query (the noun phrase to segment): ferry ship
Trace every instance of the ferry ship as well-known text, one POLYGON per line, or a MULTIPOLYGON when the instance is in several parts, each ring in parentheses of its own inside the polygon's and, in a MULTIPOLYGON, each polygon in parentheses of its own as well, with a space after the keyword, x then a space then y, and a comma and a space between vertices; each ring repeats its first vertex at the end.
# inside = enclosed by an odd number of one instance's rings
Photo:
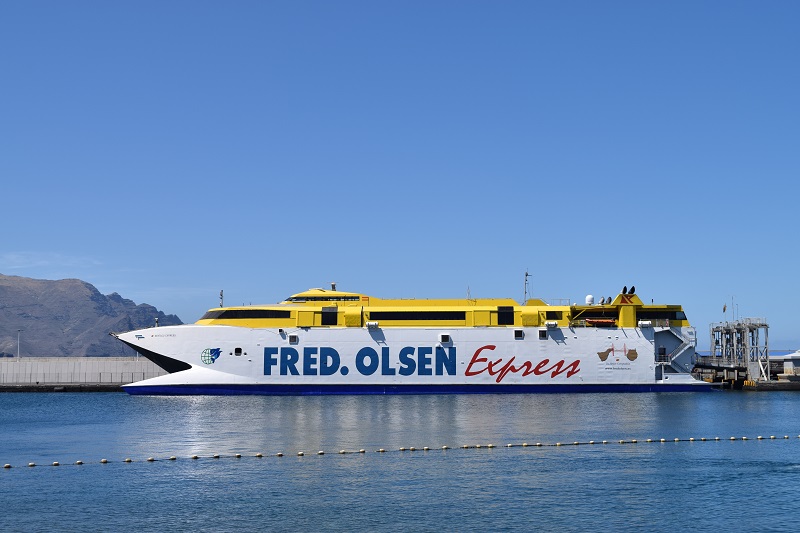
POLYGON ((143 329, 112 335, 166 370, 168 374, 123 386, 128 393, 153 395, 238 394, 292 395, 580 392, 628 391, 694 391, 707 389, 709 384, 692 376, 697 336, 680 305, 644 305, 633 287, 596 303, 590 294, 583 304, 552 305, 533 298, 521 305, 512 299, 384 299, 331 289, 313 289, 293 295, 279 304, 212 308, 194 324, 143 329))

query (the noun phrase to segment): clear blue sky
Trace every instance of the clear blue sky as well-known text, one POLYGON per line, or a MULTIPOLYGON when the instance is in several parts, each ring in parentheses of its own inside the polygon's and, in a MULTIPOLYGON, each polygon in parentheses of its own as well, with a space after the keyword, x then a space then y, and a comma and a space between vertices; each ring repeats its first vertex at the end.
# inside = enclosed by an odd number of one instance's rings
POLYGON ((771 348, 800 349, 797 191, 800 172, 800 1, 484 1, 280 1, 190 1, 8 1, 0 4, 0 170, 2 181, 1 273, 47 279, 78 278, 192 322, 216 303, 223 288, 227 304, 278 302, 290 294, 336 281, 339 288, 385 297, 523 297, 523 272, 531 272, 531 293, 544 299, 612 296, 634 283, 642 300, 683 304, 706 349, 709 324, 739 315, 768 318, 771 348))

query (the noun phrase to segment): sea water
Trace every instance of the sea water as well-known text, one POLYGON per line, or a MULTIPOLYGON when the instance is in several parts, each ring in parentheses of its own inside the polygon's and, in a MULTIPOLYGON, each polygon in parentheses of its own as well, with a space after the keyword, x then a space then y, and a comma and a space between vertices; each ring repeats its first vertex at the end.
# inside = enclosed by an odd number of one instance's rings
POLYGON ((0 471, 0 530, 5 531, 535 531, 726 529, 771 531, 792 530, 800 483, 800 396, 793 392, 718 392, 694 393, 273 397, 136 397, 120 393, 0 393, 0 465, 12 465, 0 471))

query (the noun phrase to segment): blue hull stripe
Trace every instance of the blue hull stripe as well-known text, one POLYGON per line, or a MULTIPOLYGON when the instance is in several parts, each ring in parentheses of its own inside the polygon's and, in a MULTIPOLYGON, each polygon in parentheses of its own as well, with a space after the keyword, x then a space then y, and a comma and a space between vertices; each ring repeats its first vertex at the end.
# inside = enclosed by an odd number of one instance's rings
POLYGON ((264 395, 287 396, 352 395, 374 395, 433 394, 473 394, 566 393, 631 392, 680 392, 707 391, 713 388, 704 384, 686 385, 654 384, 636 384, 536 385, 400 385, 396 386, 382 385, 329 385, 221 384, 141 386, 131 385, 123 386, 125 391, 133 395, 264 395))

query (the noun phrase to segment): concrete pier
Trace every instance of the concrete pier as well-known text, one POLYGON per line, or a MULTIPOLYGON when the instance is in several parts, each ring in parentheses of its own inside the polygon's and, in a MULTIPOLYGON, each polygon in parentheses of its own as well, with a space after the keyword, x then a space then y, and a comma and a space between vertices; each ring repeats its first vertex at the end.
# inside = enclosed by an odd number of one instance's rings
POLYGON ((165 374, 165 371, 144 357, 33 357, 29 358, 0 358, 0 391, 119 391, 122 385, 165 374))

